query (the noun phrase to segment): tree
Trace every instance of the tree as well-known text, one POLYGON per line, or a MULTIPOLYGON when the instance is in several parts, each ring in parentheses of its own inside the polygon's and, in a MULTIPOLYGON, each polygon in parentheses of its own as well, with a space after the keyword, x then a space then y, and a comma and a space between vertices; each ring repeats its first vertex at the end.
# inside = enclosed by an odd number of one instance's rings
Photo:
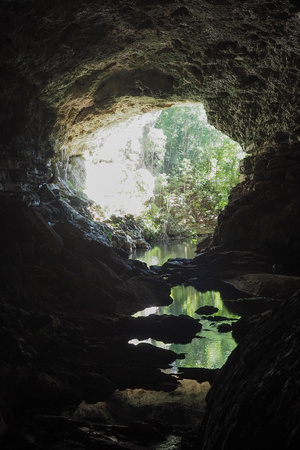
MULTIPOLYGON (((165 151, 163 160, 157 167, 156 176, 155 197, 152 203, 157 208, 155 216, 156 230, 159 229, 159 221, 161 221, 161 233, 166 232, 170 235, 186 235, 210 232, 215 228, 218 213, 222 210, 227 203, 230 190, 239 180, 239 161, 244 155, 239 145, 207 123, 204 109, 202 105, 196 104, 192 106, 177 106, 163 110, 155 123, 155 128, 163 131, 165 138, 165 151)), ((147 150, 150 155, 153 150, 147 150)))

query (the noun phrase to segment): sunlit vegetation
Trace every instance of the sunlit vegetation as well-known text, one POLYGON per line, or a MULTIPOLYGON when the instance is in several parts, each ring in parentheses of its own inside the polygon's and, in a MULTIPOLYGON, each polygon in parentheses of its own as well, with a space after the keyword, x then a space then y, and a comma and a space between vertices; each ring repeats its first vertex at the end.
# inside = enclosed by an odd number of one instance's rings
POLYGON ((162 111, 155 124, 155 128, 162 130, 167 139, 163 148, 156 151, 148 135, 143 144, 145 165, 156 177, 154 195, 144 211, 143 218, 149 238, 161 235, 176 236, 190 236, 212 232, 216 224, 217 216, 227 203, 230 189, 239 182, 239 162, 245 155, 238 144, 208 124, 203 106, 196 104, 192 106, 176 106, 162 111))
POLYGON ((145 237, 151 240, 167 237, 189 237, 212 232, 216 224, 218 214, 228 202, 228 195, 231 189, 239 180, 239 160, 245 156, 240 146, 208 123, 203 106, 199 104, 177 106, 135 117, 125 123, 104 132, 96 133, 90 146, 89 153, 86 157, 86 194, 99 205, 97 209, 97 220, 104 220, 112 215, 123 216, 130 214, 139 220, 145 232, 145 237))

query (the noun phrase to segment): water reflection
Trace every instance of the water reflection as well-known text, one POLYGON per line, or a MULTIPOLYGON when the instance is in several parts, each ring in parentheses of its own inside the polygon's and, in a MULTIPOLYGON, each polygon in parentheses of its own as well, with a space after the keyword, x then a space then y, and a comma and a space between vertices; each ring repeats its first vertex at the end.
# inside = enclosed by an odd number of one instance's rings
MULTIPOLYGON (((199 319, 202 325, 202 329, 192 341, 191 343, 185 345, 181 344, 168 344, 150 339, 143 342, 148 342, 159 347, 172 350, 178 353, 185 353, 185 360, 174 361, 173 369, 176 373, 178 366, 192 367, 213 368, 220 368, 225 362, 236 345, 230 333, 220 333, 217 329, 219 322, 214 322, 195 313, 198 308, 205 305, 214 306, 220 310, 212 316, 222 316, 232 320, 240 317, 229 311, 223 303, 220 292, 216 291, 199 292, 194 288, 190 286, 177 286, 172 289, 171 294, 173 301, 172 305, 160 307, 151 307, 139 312, 135 314, 136 317, 141 316, 147 316, 151 314, 169 314, 178 315, 183 314, 199 319)), ((129 341, 136 344, 140 341, 133 340, 129 341)), ((229 319, 226 323, 232 323, 229 319)))
POLYGON ((137 259, 145 263, 149 266, 154 265, 161 265, 169 259, 174 258, 180 257, 190 259, 196 256, 195 249, 196 251, 196 240, 182 240, 178 241, 171 241, 168 243, 161 243, 160 245, 156 245, 152 248, 148 250, 137 250, 131 255, 130 259, 137 259))
MULTIPOLYGON (((173 301, 172 305, 160 307, 151 307, 139 312, 134 316, 147 316, 151 314, 167 314, 178 315, 183 314, 199 319, 202 325, 202 331, 188 344, 167 344, 151 339, 142 342, 147 342, 159 347, 172 350, 178 353, 185 353, 185 360, 174 361, 172 370, 176 372, 179 366, 190 367, 198 367, 214 369, 219 368, 225 363, 229 355, 237 345, 232 337, 231 333, 220 333, 217 329, 219 322, 215 322, 206 317, 197 315, 195 312, 199 307, 207 305, 216 307, 219 311, 212 316, 222 316, 228 318, 227 324, 241 317, 229 311, 223 301, 220 292, 212 290, 204 292, 200 292, 191 286, 177 286, 172 289, 171 294, 173 301)), ((181 241, 159 246, 140 254, 136 253, 132 257, 147 263, 149 265, 161 265, 170 258, 180 257, 191 258, 195 256, 195 242, 187 242, 181 241)), ((132 340, 131 343, 137 344, 139 340, 132 340)))

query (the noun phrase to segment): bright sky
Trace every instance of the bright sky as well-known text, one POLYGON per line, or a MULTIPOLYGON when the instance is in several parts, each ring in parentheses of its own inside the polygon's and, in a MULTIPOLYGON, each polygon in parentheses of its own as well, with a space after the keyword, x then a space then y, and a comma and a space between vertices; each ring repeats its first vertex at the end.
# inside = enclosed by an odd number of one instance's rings
POLYGON ((130 214, 136 215, 140 214, 144 207, 144 203, 152 197, 154 186, 154 178, 150 172, 141 166, 141 148, 139 140, 142 138, 143 128, 146 124, 153 125, 155 122, 160 112, 154 112, 135 117, 124 123, 105 131, 96 133, 91 144, 89 155, 85 157, 86 173, 86 191, 87 196, 101 206, 107 217, 113 214, 119 215, 130 214))

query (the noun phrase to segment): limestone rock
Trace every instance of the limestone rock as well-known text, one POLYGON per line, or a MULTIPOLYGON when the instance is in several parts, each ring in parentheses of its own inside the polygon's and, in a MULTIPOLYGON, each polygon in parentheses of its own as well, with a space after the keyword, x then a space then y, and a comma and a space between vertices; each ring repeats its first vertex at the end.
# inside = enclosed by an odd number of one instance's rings
POLYGON ((250 274, 245 274, 235 278, 230 279, 229 283, 236 287, 238 289, 252 295, 267 297, 283 297, 296 291, 300 288, 300 278, 291 276, 273 274, 259 273, 250 274))
POLYGON ((299 291, 286 300, 273 312, 263 315, 254 322, 251 328, 231 355, 215 379, 207 399, 208 403, 206 413, 201 426, 197 447, 205 449, 225 448, 223 449, 242 448, 256 449, 258 442, 260 447, 270 446, 276 443, 282 448, 296 449, 299 445, 300 440, 299 419, 299 397, 297 392, 299 383, 299 372, 298 367, 300 355, 298 342, 299 296, 299 291))
MULTIPOLYGON (((173 284, 223 274, 226 280, 233 278, 251 292, 284 295, 298 287, 298 280, 282 276, 300 276, 299 119, 299 8, 297 0, 222 0, 156 0, 152 2, 121 0, 78 2, 46 0, 42 2, 6 0, 0 4, 0 60, 1 86, 0 148, 1 336, 9 352, 2 352, 0 395, 8 405, 7 410, 16 413, 22 410, 22 388, 30 381, 36 401, 44 388, 48 397, 78 405, 82 400, 84 373, 97 374, 90 377, 100 389, 102 376, 124 389, 129 386, 174 390, 177 382, 156 368, 131 367, 125 359, 120 367, 114 364, 107 349, 114 348, 119 358, 123 355, 124 344, 117 326, 118 315, 131 313, 148 304, 165 304, 170 301, 169 286, 157 277, 162 273, 173 284), (210 123, 240 143, 250 156, 241 164, 243 181, 231 191, 228 206, 221 212, 212 241, 195 260, 187 262, 183 276, 183 263, 171 263, 155 275, 146 269, 130 263, 111 247, 108 229, 83 217, 74 207, 84 207, 77 199, 65 200, 42 185, 59 177, 66 184, 84 176, 79 160, 93 143, 94 132, 133 115, 165 107, 184 101, 202 101, 210 123), (272 274, 272 267, 281 268, 280 273, 272 274), (252 275, 241 280, 240 273, 252 275)), ((263 316, 245 337, 214 380, 198 444, 204 449, 231 449, 276 447, 293 449, 299 447, 299 324, 297 295, 271 314, 263 316)), ((41 418, 25 417, 18 435, 10 436, 14 448, 45 448, 45 436, 58 437, 52 447, 104 447, 113 443, 95 423, 85 429, 77 421, 48 416, 41 418)), ((120 428, 109 428, 118 449, 126 446, 129 439, 119 440, 120 428)), ((12 414, 6 415, 9 434, 12 414)))

